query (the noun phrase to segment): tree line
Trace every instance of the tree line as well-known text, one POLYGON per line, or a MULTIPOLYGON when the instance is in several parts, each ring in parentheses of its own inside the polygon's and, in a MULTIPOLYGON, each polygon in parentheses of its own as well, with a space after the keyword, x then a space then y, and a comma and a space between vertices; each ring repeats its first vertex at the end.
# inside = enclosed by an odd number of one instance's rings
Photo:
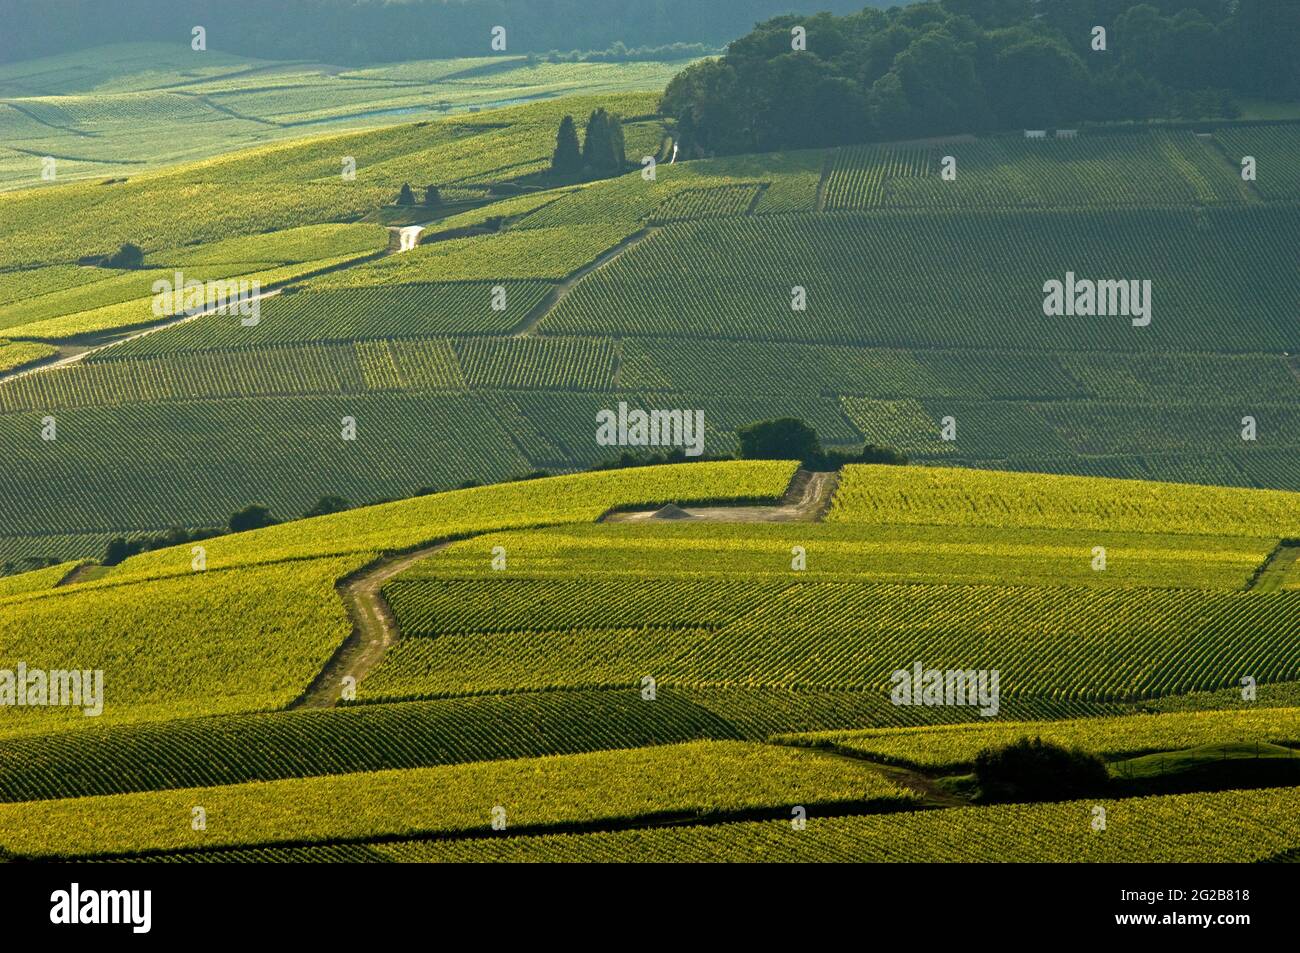
MULTIPOLYGON (((214 0, 112 0, 112 16, 103 16, 104 0, 15 0, 5 4, 0 40, 0 63, 57 54, 109 43, 155 41, 189 44, 192 26, 205 27, 209 49, 271 59, 311 60, 352 65, 409 60, 488 55, 491 28, 503 25, 507 31, 507 53, 546 53, 559 50, 602 51, 607 59, 664 58, 673 43, 698 43, 717 48, 764 18, 791 10, 793 0, 653 0, 452 0, 214 0)), ((818 0, 810 7, 846 12, 859 8, 863 0, 818 0)), ((871 0, 886 5, 893 0, 871 0)))
POLYGON ((673 79, 662 98, 661 111, 677 120, 679 138, 688 155, 733 154, 1030 128, 1049 128, 1082 122, 1235 116, 1242 98, 1295 99, 1300 95, 1300 4, 1292 0, 938 0, 883 11, 869 8, 849 15, 782 16, 765 22, 728 46, 725 56, 692 65, 673 79))

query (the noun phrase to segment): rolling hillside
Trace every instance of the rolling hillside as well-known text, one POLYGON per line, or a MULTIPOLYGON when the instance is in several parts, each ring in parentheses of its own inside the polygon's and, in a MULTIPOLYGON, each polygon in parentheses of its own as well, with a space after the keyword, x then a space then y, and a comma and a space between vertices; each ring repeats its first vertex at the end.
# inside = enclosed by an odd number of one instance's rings
POLYGON ((0 666, 54 667, 70 655, 105 672, 104 714, 26 707, 6 716, 0 751, 0 849, 18 857, 206 860, 673 859, 772 856, 803 860, 892 856, 889 838, 933 832, 907 859, 1110 859, 1131 851, 1162 859, 1258 860, 1300 846, 1291 789, 1106 798, 1117 840, 1075 836, 1089 812, 1065 805, 962 806, 935 787, 989 742, 1036 733, 1089 747, 1117 764, 1129 755, 1271 742, 1293 755, 1300 740, 1297 586, 1294 568, 1276 591, 1261 591, 1258 574, 1297 533, 1297 493, 947 469, 850 466, 839 481, 812 481, 791 463, 685 464, 562 477, 440 494, 209 540, 207 569, 195 572, 188 545, 140 555, 94 578, 61 584, 49 572, 3 599, 0 666), (1003 693, 998 712, 891 704, 888 671, 918 661, 998 669, 1003 693), (1167 826, 1212 813, 1229 833, 1193 843, 1164 839, 1167 826), (1257 677, 1259 702, 1243 702, 1236 687, 1245 672, 1257 677), (207 827, 175 823, 203 804, 207 827), (685 520, 650 518, 672 500, 685 520), (1109 565, 1097 571, 1093 545, 1106 545, 1109 565), (793 809, 805 811, 807 830, 790 824, 793 809))
POLYGON ((559 117, 605 105, 626 117, 628 163, 659 152, 669 129, 653 116, 654 96, 609 94, 526 105, 433 122, 269 146, 107 184, 72 184, 0 195, 0 211, 17 224, 0 263, 0 361, 0 442, 9 460, 1 488, 11 503, 0 551, 6 558, 99 556, 108 537, 223 524, 229 513, 256 501, 287 518, 331 493, 357 503, 521 475, 584 468, 611 456, 593 440, 595 413, 619 405, 702 409, 708 453, 735 453, 734 429, 763 417, 794 415, 809 421, 829 445, 886 444, 924 463, 1297 489, 1300 282, 1291 253, 1300 223, 1286 173, 1273 158, 1295 145, 1295 126, 1222 125, 1211 137, 1174 129, 1040 141, 1003 137, 659 163, 653 182, 638 173, 558 187, 544 174, 559 117), (178 269, 199 280, 244 277, 272 290, 254 327, 215 313, 160 329, 149 288, 178 269), (1045 317, 1043 283, 1070 274, 1152 282, 1150 323, 1139 327, 1123 316, 1045 317), (392 197, 405 181, 438 183, 446 206, 403 213, 425 227, 414 250, 394 252, 392 197), (74 264, 128 240, 145 248, 143 270, 123 272, 74 264), (1258 183, 1242 182, 1235 163, 1248 150, 1266 162, 1258 183), (357 159, 355 182, 339 176, 341 155, 357 159), (357 421, 356 441, 338 439, 344 417, 357 421), (945 155, 957 158, 956 180, 939 176, 945 155), (58 440, 39 440, 46 418, 57 421, 58 440))

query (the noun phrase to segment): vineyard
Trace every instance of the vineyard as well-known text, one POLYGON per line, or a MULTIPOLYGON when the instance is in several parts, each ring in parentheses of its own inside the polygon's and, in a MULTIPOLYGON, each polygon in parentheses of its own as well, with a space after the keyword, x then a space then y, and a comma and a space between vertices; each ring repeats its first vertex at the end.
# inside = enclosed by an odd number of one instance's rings
MULTIPOLYGON (((729 604, 738 617, 710 627, 678 627, 670 613, 659 619, 648 609, 620 626, 617 610, 632 617, 647 585, 634 582, 590 583, 584 590, 583 615, 602 614, 597 628, 586 628, 553 605, 565 595, 563 587, 522 586, 518 593, 503 593, 504 583, 426 583, 418 593, 393 591, 398 621, 434 617, 440 638, 410 639, 392 650, 363 690, 373 698, 436 697, 492 691, 635 685, 646 672, 667 686, 733 685, 883 691, 892 673, 920 659, 938 667, 999 669, 1005 695, 1107 701, 1124 701, 1226 687, 1244 670, 1269 683, 1300 679, 1292 647, 1300 631, 1300 599, 1295 592, 1214 594, 1183 590, 810 582, 754 586, 729 604), (511 607, 546 607, 544 619, 510 620, 511 607)), ((701 600, 706 604, 724 597, 712 592, 701 600)))
POLYGON ((787 743, 840 750, 878 761, 935 769, 957 769, 970 766, 981 750, 1007 743, 1024 736, 1037 737, 1071 747, 1079 747, 1111 758, 1239 741, 1276 741, 1300 746, 1300 709, 1277 708, 1258 711, 1199 712, 1057 721, 1045 724, 1030 722, 885 731, 835 732, 790 736, 780 739, 787 743))
MULTIPOLYGON (((1076 135, 989 134, 854 145, 729 155, 702 136, 720 117, 678 114, 663 87, 682 67, 626 50, 610 62, 511 54, 366 66, 266 62, 214 51, 199 63, 153 43, 105 50, 110 65, 85 71, 75 56, 0 67, 0 345, 0 860, 380 862, 487 861, 1259 861, 1300 851, 1300 787, 1254 762, 1300 760, 1300 291, 1298 124, 1219 119, 1083 126, 1076 135), (703 415, 703 454, 737 458, 752 423, 797 417, 830 453, 657 465, 622 458, 682 448, 598 439, 597 423, 621 408, 703 415), (1108 762, 1096 790, 1002 802, 973 767, 979 753, 1029 736, 1085 750, 1108 762), (158 280, 258 280, 259 318, 155 308, 158 280), (9 699, 18 669, 103 672, 103 712, 9 699), (1105 314, 1044 309, 1050 281, 1150 282, 1150 298, 1105 314), (622 117, 623 153, 552 168, 561 118, 571 115, 581 143, 594 110, 622 117), (934 674, 993 686, 990 698, 898 697, 899 682, 934 674), (1214 770, 1143 788, 1138 780, 1201 759, 1214 770), (58 156, 55 181, 34 181, 44 155, 58 156)), ((874 124, 890 106, 884 84, 862 105, 874 124)))
MULTIPOLYGON (((1242 591, 1297 511, 1287 493, 889 467, 851 468, 840 491, 856 504, 829 524, 595 524, 606 510, 696 500, 776 498, 790 480, 794 464, 702 464, 597 473, 439 494, 206 541, 208 572, 194 573, 188 546, 135 556, 96 580, 50 589, 68 566, 12 578, 0 645, 34 665, 67 651, 122 680, 99 730, 84 731, 78 713, 23 710, 0 737, 3 847, 18 856, 124 856, 181 850, 270 859, 289 841, 300 859, 331 860, 384 849, 407 861, 438 851, 489 850, 478 837, 504 809, 509 831, 567 834, 590 846, 610 837, 650 838, 672 857, 745 855, 754 838, 787 822, 794 804, 808 811, 802 860, 844 849, 827 831, 869 853, 885 828, 1017 810, 1063 839, 1007 848, 1043 858, 1067 844, 1060 804, 901 813, 919 797, 858 758, 834 758, 807 748, 829 747, 919 770, 952 768, 983 746, 1027 731, 1119 755, 1229 741, 1296 741, 1296 708, 1244 709, 1225 697, 1187 693, 1232 685, 1245 670, 1285 701, 1295 681, 1296 593, 1242 591), (473 535, 418 562, 384 588, 403 635, 358 688, 357 704, 281 712, 347 633, 334 582, 382 552, 473 535), (889 703, 888 671, 923 657, 928 664, 1000 668, 1003 703, 994 721, 960 709, 901 709, 889 703), (911 489, 899 519, 872 520, 862 493, 887 494, 891 485, 911 489), (1088 580, 1089 547, 1099 539, 1110 551, 1116 577, 1088 580), (209 827, 203 834, 169 821, 180 804, 204 803, 209 827), (150 631, 157 652, 131 653, 129 631, 150 631), (1138 698, 1174 704, 1168 714, 1139 714, 1138 698), (1195 519, 1237 536, 1211 536, 1178 527, 1195 519), (804 576, 788 568, 791 545, 806 547, 804 576), (953 521, 971 499, 982 519, 953 521), (660 817, 696 820, 694 825, 661 828, 660 817), (276 631, 314 632, 314 639, 276 637, 276 631), (879 581, 890 571, 913 579, 903 584, 879 581), (395 844, 343 849, 378 837, 395 844)), ((492 850, 520 851, 549 837, 499 837, 492 850)), ((1107 801, 1113 818, 1166 801, 1107 801)), ((1284 825, 1263 855, 1295 845, 1284 825)), ((965 842, 946 838, 936 859, 954 859, 965 842)))
MULTIPOLYGON (((493 535, 451 547, 436 560, 415 565, 403 578, 489 579, 494 575, 483 559, 484 548, 499 545, 511 552, 513 569, 531 579, 561 580, 579 573, 594 582, 625 574, 639 574, 656 582, 719 580, 740 576, 759 582, 788 578, 791 548, 800 544, 808 557, 802 579, 981 584, 1013 579, 1029 585, 1115 586, 1244 589, 1278 544, 1275 538, 1204 536, 1151 533, 1088 532, 1085 547, 1079 529, 878 524, 840 522, 831 524, 716 524, 703 531, 696 526, 624 524, 493 535), (1105 572, 1092 569, 1093 545, 1104 546, 1108 557, 1105 572)), ((697 619, 703 616, 704 592, 691 599, 697 619)), ((407 631, 427 631, 425 623, 410 620, 407 631)), ((718 592, 724 604, 734 596, 718 592)))
POLYGON ((1295 328, 1284 321, 1300 294, 1300 280, 1287 262, 1287 236, 1296 228, 1295 209, 1253 208, 1248 210, 919 213, 842 213, 816 218, 743 218, 666 226, 581 283, 541 323, 542 332, 791 341, 905 347, 1000 348, 1013 339, 1029 350, 1278 352, 1296 348, 1295 328), (1043 317, 1043 282, 1085 269, 1089 275, 1140 275, 1154 284, 1151 325, 1135 329, 1125 316, 1071 320, 1043 317), (792 286, 806 289, 805 311, 792 310, 792 286), (1244 262, 1231 252, 1248 244, 1259 252, 1244 262), (897 270, 874 267, 883 260, 905 263, 897 270), (655 306, 630 309, 624 303, 641 301, 655 306))
POLYGON ((1135 856, 1154 863, 1256 862, 1282 852, 1300 835, 1295 819, 1299 801, 1294 789, 1184 795, 1103 802, 1109 822, 1104 835, 1091 831, 1092 804, 1077 802, 968 808, 947 811, 818 818, 811 813, 805 830, 794 832, 789 819, 755 822, 487 840, 418 840, 370 847, 380 858, 411 862, 588 862, 593 863, 662 862, 799 862, 854 863, 872 862, 977 863, 990 861, 1038 863, 1132 862, 1135 856))
POLYGON ((267 783, 107 796, 98 798, 0 804, 0 825, 8 851, 27 857, 68 857, 176 849, 362 838, 384 834, 464 833, 487 826, 496 807, 504 809, 507 825, 528 829, 661 815, 737 811, 776 804, 904 805, 915 797, 867 767, 810 752, 734 742, 701 742, 692 744, 509 761, 275 781, 267 783), (192 804, 202 802, 209 817, 208 830, 197 832, 170 819, 188 815, 192 804))
POLYGON ((1115 206, 1167 206, 1239 204, 1253 200, 1251 194, 1211 145, 1192 133, 1159 132, 1147 135, 1082 136, 1078 138, 1039 141, 1013 138, 956 141, 929 148, 886 146, 848 148, 836 151, 826 193, 827 210, 893 207, 960 208, 1089 208, 1115 206))
POLYGON ((1257 161, 1256 178, 1252 186, 1264 198, 1270 200, 1294 200, 1300 197, 1300 172, 1293 158, 1300 145, 1300 127, 1289 125, 1269 127, 1221 129, 1214 133, 1214 139, 1232 163, 1238 165, 1247 156, 1253 156, 1257 161))

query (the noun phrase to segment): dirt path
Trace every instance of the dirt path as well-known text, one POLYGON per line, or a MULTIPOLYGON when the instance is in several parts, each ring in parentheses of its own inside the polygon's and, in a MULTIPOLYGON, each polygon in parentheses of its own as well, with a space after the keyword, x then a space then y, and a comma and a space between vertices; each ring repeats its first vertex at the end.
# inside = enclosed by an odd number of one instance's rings
MULTIPOLYGON (((337 589, 353 622, 353 631, 299 698, 288 707, 295 709, 333 707, 340 699, 344 677, 351 675, 359 684, 399 638, 397 622, 382 593, 383 585, 415 563, 452 545, 451 540, 376 561, 341 581, 337 589)), ((818 521, 825 515, 838 482, 838 473, 814 473, 799 469, 779 503, 767 506, 720 506, 693 508, 687 512, 701 521, 756 522, 767 521, 818 521)), ((647 518, 653 511, 607 514, 597 522, 615 522, 647 518)))
MULTIPOLYGON (((680 517, 675 521, 689 521, 742 523, 755 522, 820 522, 828 510, 839 480, 839 472, 812 472, 799 469, 781 501, 772 505, 725 505, 681 508, 688 518, 680 517)), ((652 519, 657 510, 639 510, 635 511, 617 511, 601 517, 601 522, 640 522, 652 519)))
MULTIPOLYGON (((29 340, 51 344, 59 349, 56 355, 25 365, 18 369, 0 373, 0 384, 28 375, 78 363, 90 354, 118 345, 216 313, 223 307, 219 304, 214 304, 199 311, 180 314, 132 331, 120 332, 109 331, 63 342, 47 341, 35 338, 29 340)), ((279 295, 285 287, 323 275, 365 264, 400 251, 391 247, 337 264, 304 273, 288 280, 275 283, 258 293, 248 296, 247 301, 260 301, 279 295)))
POLYGON ((538 325, 568 294, 577 283, 593 271, 606 265, 620 256, 658 231, 658 227, 649 226, 631 235, 570 275, 554 287, 550 293, 525 317, 519 327, 513 332, 513 336, 527 336, 533 333, 538 325))
MULTIPOLYGON (((159 331, 175 327, 218 312, 225 305, 215 304, 199 311, 177 315, 135 331, 117 335, 98 343, 88 345, 68 344, 54 344, 60 351, 55 356, 0 375, 0 384, 29 375, 78 363, 88 356, 110 347, 138 339, 159 331)), ((248 296, 247 301, 260 301, 280 294, 281 288, 271 290, 248 296)))
POLYGON ((397 623, 381 591, 385 583, 417 562, 447 547, 451 543, 445 542, 405 554, 379 560, 340 582, 338 591, 353 621, 353 631, 301 696, 289 708, 316 708, 333 707, 340 699, 344 677, 351 675, 359 684, 375 666, 398 637, 397 623))
POLYGON ((1284 539, 1275 549, 1246 587, 1249 591, 1263 593, 1280 591, 1282 584, 1287 578, 1290 571, 1300 558, 1300 543, 1284 539))

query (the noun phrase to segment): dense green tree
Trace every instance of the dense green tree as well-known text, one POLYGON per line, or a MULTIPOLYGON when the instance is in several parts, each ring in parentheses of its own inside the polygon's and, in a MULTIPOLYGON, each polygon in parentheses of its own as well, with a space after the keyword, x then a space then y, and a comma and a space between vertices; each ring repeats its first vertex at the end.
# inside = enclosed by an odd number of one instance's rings
POLYGON ((273 525, 278 521, 271 515, 268 507, 258 504, 252 504, 231 516, 228 525, 230 531, 234 533, 263 528, 273 525))
POLYGON ((1041 739, 1024 737, 1007 745, 981 750, 976 757, 974 774, 979 784, 981 799, 990 801, 1047 800, 1064 800, 1103 793, 1109 782, 1109 774, 1105 764, 1099 756, 1077 749, 1070 749, 1041 739))
POLYGON ((331 514, 349 509, 351 504, 346 499, 336 495, 327 495, 322 497, 302 515, 307 518, 331 514))
POLYGON ((414 195, 409 183, 404 182, 394 203, 400 206, 411 206, 415 205, 415 200, 414 195))
POLYGON ((625 142, 620 120, 606 111, 602 106, 593 111, 588 120, 582 154, 583 164, 594 172, 607 174, 621 171, 625 164, 625 142))
POLYGON ((772 420, 760 421, 738 429, 737 434, 740 445, 740 456, 744 459, 807 460, 819 457, 822 451, 817 431, 803 421, 795 418, 780 418, 772 420))
POLYGON ((846 15, 782 16, 763 23, 730 45, 725 56, 690 66, 669 82, 660 109, 676 120, 679 142, 688 157, 928 137, 1002 129, 1041 128, 1095 121, 1212 117, 1234 114, 1233 96, 1294 97, 1300 93, 1300 2, 1271 0, 940 0, 846 15), (807 49, 792 49, 791 28, 805 26, 807 49), (1092 50, 1093 29, 1107 29, 1106 50, 1092 50))
POLYGON ((565 115, 560 122, 556 139, 556 146, 552 156, 551 170, 558 175, 570 175, 581 171, 583 160, 576 125, 571 115, 565 115))
POLYGON ((122 244, 116 251, 105 259, 104 263, 106 267, 125 269, 137 269, 143 266, 144 258, 143 249, 132 243, 128 242, 122 244))

